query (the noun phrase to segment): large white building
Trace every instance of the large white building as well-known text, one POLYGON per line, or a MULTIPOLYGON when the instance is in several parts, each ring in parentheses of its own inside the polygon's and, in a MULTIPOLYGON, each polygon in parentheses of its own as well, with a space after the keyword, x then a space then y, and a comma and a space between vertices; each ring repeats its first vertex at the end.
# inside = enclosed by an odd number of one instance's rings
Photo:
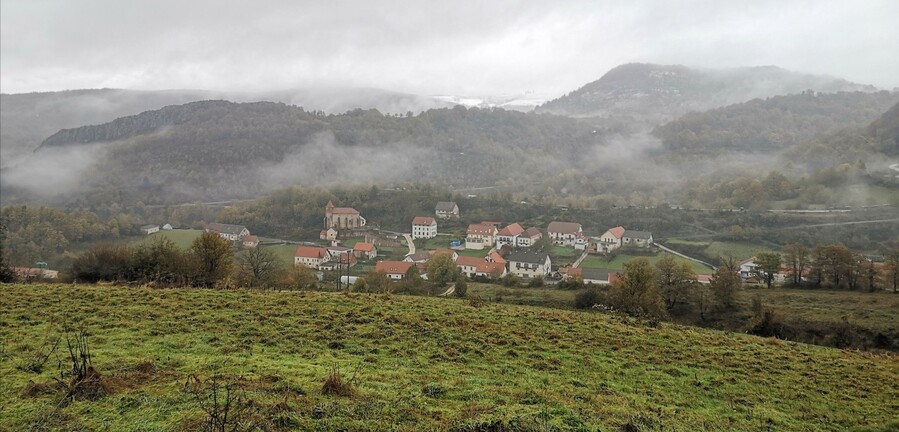
POLYGON ((551 261, 549 255, 544 253, 538 253, 526 251, 515 251, 508 256, 509 272, 522 279, 531 279, 538 276, 545 277, 549 275, 551 271, 551 261))
POLYGON ((412 222, 412 238, 417 239, 421 238, 428 239, 436 237, 437 233, 437 223, 435 219, 430 217, 415 217, 412 222))

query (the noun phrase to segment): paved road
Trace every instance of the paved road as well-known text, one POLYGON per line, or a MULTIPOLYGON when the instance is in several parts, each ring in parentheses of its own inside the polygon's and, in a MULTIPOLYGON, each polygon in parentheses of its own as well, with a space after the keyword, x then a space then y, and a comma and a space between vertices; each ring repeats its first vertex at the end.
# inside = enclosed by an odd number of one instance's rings
POLYGON ((404 232, 403 236, 405 237, 407 243, 408 249, 408 255, 414 254, 416 252, 416 248, 413 240, 411 236, 411 234, 405 234, 404 232))
POLYGON ((455 290, 455 286, 453 283, 444 293, 440 294, 439 295, 439 296, 444 297, 454 294, 455 290))
POLYGON ((588 254, 586 250, 579 256, 579 257, 572 265, 571 267, 576 268, 578 267, 587 256, 588 254))

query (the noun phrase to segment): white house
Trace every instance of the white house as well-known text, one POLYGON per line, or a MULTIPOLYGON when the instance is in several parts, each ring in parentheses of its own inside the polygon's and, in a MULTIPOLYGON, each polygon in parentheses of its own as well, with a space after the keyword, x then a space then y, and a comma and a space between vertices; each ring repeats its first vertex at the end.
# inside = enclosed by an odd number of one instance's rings
POLYGON ((390 279, 397 280, 403 279, 410 268, 416 264, 412 262, 394 261, 380 261, 376 264, 375 271, 385 273, 390 279))
POLYGON ((549 255, 545 253, 538 253, 527 251, 514 251, 508 256, 509 268, 509 272, 523 279, 530 279, 539 276, 545 277, 551 273, 551 261, 549 255))
POLYGON ((149 235, 153 233, 159 232, 160 228, 158 225, 154 225, 150 224, 152 225, 145 225, 140 228, 142 234, 149 235))
POLYGON ((584 235, 580 223, 552 221, 548 227, 548 233, 553 243, 554 244, 564 246, 575 246, 578 237, 584 235))
POLYGON ((516 246, 519 247, 529 248, 540 239, 544 236, 541 231, 535 227, 531 227, 526 230, 519 235, 516 240, 516 246))
POLYGON ((437 223, 435 219, 430 217, 415 217, 412 222, 412 238, 417 239, 421 238, 428 239, 436 237, 437 233, 437 223))
POLYGON ((373 243, 363 242, 359 242, 354 245, 353 250, 354 255, 358 258, 362 258, 371 260, 375 258, 378 252, 376 247, 373 243))
POLYGON ((622 246, 622 240, 625 230, 621 225, 607 230, 604 234, 601 235, 597 244, 597 252, 604 253, 608 253, 622 246))
POLYGON ((650 232, 629 230, 626 230, 622 237, 622 245, 626 246, 639 247, 649 247, 653 242, 652 236, 650 232))
POLYGON ((327 249, 318 247, 299 246, 295 252, 295 265, 304 265, 311 268, 316 269, 321 265, 331 259, 327 249))
POLYGON ((223 238, 230 241, 237 241, 250 234, 250 232, 246 227, 239 225, 216 223, 210 223, 206 228, 205 232, 214 232, 223 238))
POLYGON ((501 229, 497 234, 495 243, 495 247, 499 248, 505 245, 509 245, 512 247, 516 247, 518 238, 525 230, 519 223, 513 223, 501 229))
POLYGON ((435 213, 436 217, 443 219, 458 219, 460 215, 459 209, 458 205, 454 202, 438 202, 435 208, 435 213))
POLYGON ((495 237, 497 233, 496 227, 492 225, 480 224, 472 224, 468 226, 465 249, 472 249, 481 250, 487 247, 492 247, 495 241, 495 237))

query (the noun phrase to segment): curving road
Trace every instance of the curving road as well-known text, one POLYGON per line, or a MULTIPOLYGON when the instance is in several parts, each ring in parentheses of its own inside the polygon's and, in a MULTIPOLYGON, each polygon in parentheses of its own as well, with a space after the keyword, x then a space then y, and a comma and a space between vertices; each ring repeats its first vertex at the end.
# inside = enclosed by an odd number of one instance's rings
POLYGON ((416 252, 416 248, 413 240, 411 236, 411 234, 406 234, 404 233, 403 235, 407 243, 408 249, 408 255, 414 254, 416 252))

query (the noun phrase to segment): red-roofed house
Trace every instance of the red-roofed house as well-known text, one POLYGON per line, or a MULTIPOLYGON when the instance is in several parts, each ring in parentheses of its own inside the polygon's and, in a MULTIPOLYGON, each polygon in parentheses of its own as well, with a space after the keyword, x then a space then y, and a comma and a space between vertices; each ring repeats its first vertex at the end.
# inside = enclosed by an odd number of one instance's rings
POLYGON ((599 239, 597 246, 597 252, 604 253, 608 253, 622 246, 622 238, 626 228, 619 226, 607 230, 599 239))
POLYGON ((478 266, 475 271, 475 276, 480 276, 497 279, 505 276, 507 272, 505 264, 500 263, 496 262, 489 262, 485 261, 478 266))
POLYGON ((482 258, 464 256, 460 255, 456 260, 456 265, 465 276, 472 278, 476 276, 481 276, 493 278, 498 278, 506 275, 506 268, 505 263, 493 262, 489 262, 482 258))
POLYGON ((553 221, 548 225, 548 233, 554 244, 564 246, 575 246, 578 237, 583 236, 582 226, 578 223, 553 221))
POLYGON ((437 223, 435 219, 430 217, 415 217, 412 222, 412 238, 417 239, 421 238, 428 239, 436 237, 437 233, 437 223))
POLYGON ((366 221, 356 209, 347 207, 335 207, 330 199, 326 206, 324 222, 324 229, 333 228, 338 229, 349 229, 360 228, 366 225, 366 221))
POLYGON ((518 237, 526 230, 518 223, 514 223, 501 229, 496 236, 496 247, 498 248, 504 245, 516 246, 518 237))
POLYGON ((358 258, 373 259, 377 256, 378 251, 376 246, 372 243, 363 242, 359 242, 354 245, 353 250, 354 255, 358 258))
POLYGON ((412 262, 394 261, 380 261, 376 264, 375 271, 385 273, 390 279, 399 280, 403 279, 410 268, 416 264, 412 262))
POLYGON ((508 261, 501 256, 500 253, 495 250, 493 250, 485 257, 485 261, 498 263, 503 265, 507 264, 508 261))
POLYGON ((480 224, 472 224, 468 226, 465 249, 472 249, 481 250, 487 247, 492 247, 495 241, 495 237, 497 233, 496 226, 480 224))
POLYGON ((304 265, 311 268, 317 269, 322 264, 326 262, 331 258, 327 250, 327 249, 319 247, 300 246, 296 249, 295 256, 295 265, 304 265))
POLYGON ((253 235, 248 235, 243 238, 243 246, 246 248, 254 248, 258 246, 259 245, 259 241, 257 236, 253 235))

